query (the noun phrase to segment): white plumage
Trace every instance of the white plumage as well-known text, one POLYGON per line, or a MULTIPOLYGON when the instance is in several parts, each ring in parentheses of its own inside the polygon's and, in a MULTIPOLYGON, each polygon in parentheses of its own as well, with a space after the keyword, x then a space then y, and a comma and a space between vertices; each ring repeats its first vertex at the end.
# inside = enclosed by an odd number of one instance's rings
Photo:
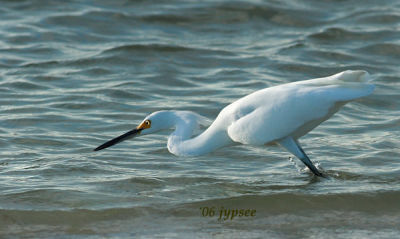
POLYGON ((189 111, 160 111, 150 114, 137 128, 102 145, 94 150, 99 150, 113 145, 138 134, 147 134, 165 129, 176 128, 168 140, 168 148, 171 153, 178 155, 199 155, 207 153, 221 147, 237 143, 255 145, 263 145, 273 142, 277 142, 305 163, 315 175, 322 176, 309 159, 300 146, 298 139, 329 118, 348 102, 371 94, 375 86, 369 82, 369 74, 364 71, 345 71, 328 77, 290 83, 267 88, 257 91, 242 98, 225 107, 219 114, 213 123, 202 133, 194 138, 190 138, 199 124, 207 121, 204 117, 189 111))

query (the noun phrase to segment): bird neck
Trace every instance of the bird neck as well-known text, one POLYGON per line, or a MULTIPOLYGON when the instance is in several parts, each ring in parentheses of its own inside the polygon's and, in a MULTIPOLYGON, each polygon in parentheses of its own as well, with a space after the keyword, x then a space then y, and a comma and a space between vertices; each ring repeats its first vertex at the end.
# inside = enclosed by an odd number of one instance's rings
POLYGON ((193 138, 191 138, 195 130, 198 126, 198 122, 189 122, 181 119, 177 119, 175 127, 175 131, 169 136, 168 141, 168 150, 172 153, 176 155, 183 156, 195 156, 205 154, 210 152, 216 149, 234 143, 227 134, 226 131, 217 126, 215 122, 201 134, 193 138))

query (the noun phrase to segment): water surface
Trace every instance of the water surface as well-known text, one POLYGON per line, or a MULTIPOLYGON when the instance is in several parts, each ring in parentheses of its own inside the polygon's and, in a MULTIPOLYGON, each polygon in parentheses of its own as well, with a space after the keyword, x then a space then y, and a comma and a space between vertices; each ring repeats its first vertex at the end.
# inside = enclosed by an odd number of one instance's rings
POLYGON ((134 237, 151 238, 300 238, 393 238, 400 234, 400 160, 399 109, 400 4, 396 1, 298 1, 120 1, 2 1, 0 5, 0 149, 0 236, 4 238, 130 238, 134 237), (327 179, 315 178, 304 170, 304 166, 287 152, 274 145, 263 148, 243 146, 224 148, 202 157, 175 157, 165 148, 168 132, 139 138, 99 152, 91 151, 100 144, 133 128, 150 112, 165 109, 192 110, 213 120, 224 106, 253 91, 274 85, 330 75, 348 69, 368 70, 375 80, 376 89, 373 95, 345 106, 340 112, 302 139, 303 149, 331 177, 327 179), (255 216, 218 220, 220 207, 227 209, 255 209, 255 216), (202 208, 216 208, 215 216, 202 216, 202 208))

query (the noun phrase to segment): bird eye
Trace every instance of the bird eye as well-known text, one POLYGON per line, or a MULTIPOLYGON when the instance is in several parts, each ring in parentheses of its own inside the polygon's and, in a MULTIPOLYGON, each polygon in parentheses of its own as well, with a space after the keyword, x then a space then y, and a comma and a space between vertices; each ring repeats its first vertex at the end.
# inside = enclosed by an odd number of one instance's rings
POLYGON ((151 126, 151 121, 149 120, 144 120, 138 127, 137 125, 137 129, 141 129, 141 130, 150 128, 151 126))

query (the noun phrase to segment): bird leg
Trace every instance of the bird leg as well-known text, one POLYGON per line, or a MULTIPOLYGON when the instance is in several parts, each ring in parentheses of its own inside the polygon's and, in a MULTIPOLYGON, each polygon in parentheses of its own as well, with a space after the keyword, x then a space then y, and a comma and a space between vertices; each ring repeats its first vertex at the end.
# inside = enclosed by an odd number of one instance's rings
POLYGON ((295 141, 292 137, 288 136, 278 141, 279 144, 298 158, 316 175, 322 177, 326 177, 321 173, 320 173, 318 169, 317 169, 309 158, 296 140, 295 141))

